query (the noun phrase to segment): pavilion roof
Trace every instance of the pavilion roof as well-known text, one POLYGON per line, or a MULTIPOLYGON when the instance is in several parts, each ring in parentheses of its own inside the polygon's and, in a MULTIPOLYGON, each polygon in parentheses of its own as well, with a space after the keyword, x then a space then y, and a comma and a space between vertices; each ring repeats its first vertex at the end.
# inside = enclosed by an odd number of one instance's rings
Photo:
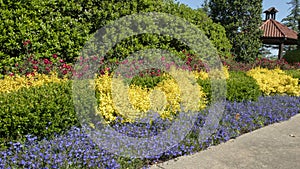
POLYGON ((282 43, 283 40, 284 42, 284 44, 297 44, 297 40, 298 36, 297 32, 291 29, 279 22, 273 19, 267 19, 260 27, 260 29, 263 30, 263 38, 262 36, 263 43, 270 44, 278 44, 282 43))

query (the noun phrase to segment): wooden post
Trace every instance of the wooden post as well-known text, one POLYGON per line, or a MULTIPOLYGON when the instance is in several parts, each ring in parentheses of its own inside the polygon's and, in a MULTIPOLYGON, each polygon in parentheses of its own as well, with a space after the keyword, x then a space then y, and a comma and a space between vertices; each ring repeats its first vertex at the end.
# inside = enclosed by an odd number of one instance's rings
POLYGON ((281 43, 279 46, 278 56, 278 60, 280 60, 282 58, 282 54, 284 46, 284 43, 281 43))

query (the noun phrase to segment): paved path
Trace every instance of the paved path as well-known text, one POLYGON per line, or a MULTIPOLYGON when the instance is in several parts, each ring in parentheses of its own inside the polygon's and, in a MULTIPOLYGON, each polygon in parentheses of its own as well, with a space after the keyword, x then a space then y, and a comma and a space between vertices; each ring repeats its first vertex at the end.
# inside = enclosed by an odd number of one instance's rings
POLYGON ((151 169, 300 169, 300 115, 296 115, 289 120, 284 122, 274 124, 254 131, 243 135, 233 140, 229 140, 229 141, 200 152, 193 155, 180 157, 175 160, 173 160, 151 166, 151 169))

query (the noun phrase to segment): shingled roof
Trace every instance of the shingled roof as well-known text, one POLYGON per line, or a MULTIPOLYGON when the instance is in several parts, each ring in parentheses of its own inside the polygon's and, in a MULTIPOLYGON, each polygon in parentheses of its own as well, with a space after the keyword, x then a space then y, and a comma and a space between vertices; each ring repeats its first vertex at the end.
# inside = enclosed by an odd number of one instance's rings
POLYGON ((262 36, 263 43, 275 44, 279 44, 282 43, 282 40, 285 40, 284 44, 288 44, 287 45, 291 44, 295 44, 297 43, 297 39, 298 37, 297 32, 291 29, 277 21, 273 19, 269 19, 263 23, 260 27, 261 30, 263 30, 263 38, 262 36))
POLYGON ((279 11, 274 7, 272 7, 265 11, 264 12, 266 15, 264 23, 260 26, 260 28, 263 32, 263 37, 262 35, 261 39, 264 44, 270 44, 279 45, 278 58, 279 59, 283 58, 282 57, 282 53, 284 48, 284 45, 295 45, 298 43, 297 38, 298 40, 298 36, 297 32, 291 29, 279 22, 275 20, 276 16, 276 13, 279 11))

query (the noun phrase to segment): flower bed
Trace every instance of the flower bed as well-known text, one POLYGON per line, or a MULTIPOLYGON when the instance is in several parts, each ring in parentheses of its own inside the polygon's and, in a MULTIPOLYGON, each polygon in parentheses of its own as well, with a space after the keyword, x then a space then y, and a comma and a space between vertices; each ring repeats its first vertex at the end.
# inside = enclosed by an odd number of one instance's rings
MULTIPOLYGON (((300 97, 284 96, 272 96, 270 97, 260 97, 257 102, 247 101, 249 102, 227 102, 225 108, 224 114, 217 131, 210 137, 204 141, 199 143, 196 138, 200 127, 204 125, 205 117, 200 114, 191 133, 179 144, 168 151, 154 157, 150 157, 143 159, 122 158, 112 154, 105 150, 101 149, 101 145, 97 145, 82 132, 80 128, 74 127, 64 134, 58 135, 54 138, 50 140, 46 140, 37 141, 35 136, 27 136, 27 141, 22 144, 17 142, 11 143, 9 148, 0 152, 0 168, 89 168, 139 168, 144 167, 153 163, 170 159, 179 156, 191 153, 205 149, 210 146, 219 144, 240 135, 270 124, 286 120, 300 112, 300 97)), ((163 123, 158 121, 152 127, 147 126, 143 129, 153 133, 157 132, 158 128, 163 127, 163 123)), ((132 133, 135 124, 122 124, 117 130, 124 130, 132 133)))
MULTIPOLYGON (((273 65, 268 69, 260 68, 248 68, 242 71, 227 71, 227 67, 223 67, 224 75, 220 77, 227 82, 227 89, 225 110, 216 131, 207 139, 199 142, 198 137, 200 133, 200 128, 204 125, 209 110, 204 108, 211 103, 211 84, 209 75, 219 77, 222 73, 218 71, 207 72, 205 64, 188 56, 185 70, 194 70, 192 75, 196 78, 199 86, 199 97, 203 100, 198 105, 194 105, 199 113, 191 132, 181 142, 170 149, 155 156, 150 156, 140 159, 119 156, 112 154, 103 147, 94 143, 81 128, 77 118, 71 96, 72 90, 72 81, 60 78, 69 76, 73 70, 71 65, 65 63, 57 55, 53 55, 51 59, 36 60, 32 57, 23 64, 17 65, 18 69, 1 78, 1 84, 5 84, 0 89, 0 133, 1 137, 0 168, 140 168, 179 156, 197 152, 230 139, 270 124, 286 120, 300 112, 299 82, 300 71, 296 69, 281 71, 273 65), (276 76, 279 80, 270 80, 269 75, 276 76), (194 61, 198 66, 193 65, 194 61)), ((149 97, 160 98, 162 92, 166 94, 165 104, 156 103, 154 108, 163 107, 159 117, 143 123, 137 122, 133 119, 124 119, 113 105, 111 95, 110 84, 112 72, 111 67, 100 67, 95 89, 98 100, 98 113, 106 118, 110 126, 120 133, 133 137, 155 137, 161 132, 167 129, 176 118, 176 112, 183 96, 181 96, 176 82, 162 71, 158 69, 148 70, 139 73, 137 77, 133 77, 129 90, 129 100, 138 111, 145 112, 151 108, 149 97), (154 90, 159 92, 151 95, 154 90)), ((268 67, 268 61, 256 60, 263 67, 268 67)), ((89 70, 83 62, 82 69, 89 70)), ((275 62, 286 68, 283 62, 275 62)), ((92 62, 97 62, 97 58, 92 58, 92 62)), ((126 63, 126 60, 115 65, 126 63)), ((194 90, 186 90, 187 93, 194 90)))

